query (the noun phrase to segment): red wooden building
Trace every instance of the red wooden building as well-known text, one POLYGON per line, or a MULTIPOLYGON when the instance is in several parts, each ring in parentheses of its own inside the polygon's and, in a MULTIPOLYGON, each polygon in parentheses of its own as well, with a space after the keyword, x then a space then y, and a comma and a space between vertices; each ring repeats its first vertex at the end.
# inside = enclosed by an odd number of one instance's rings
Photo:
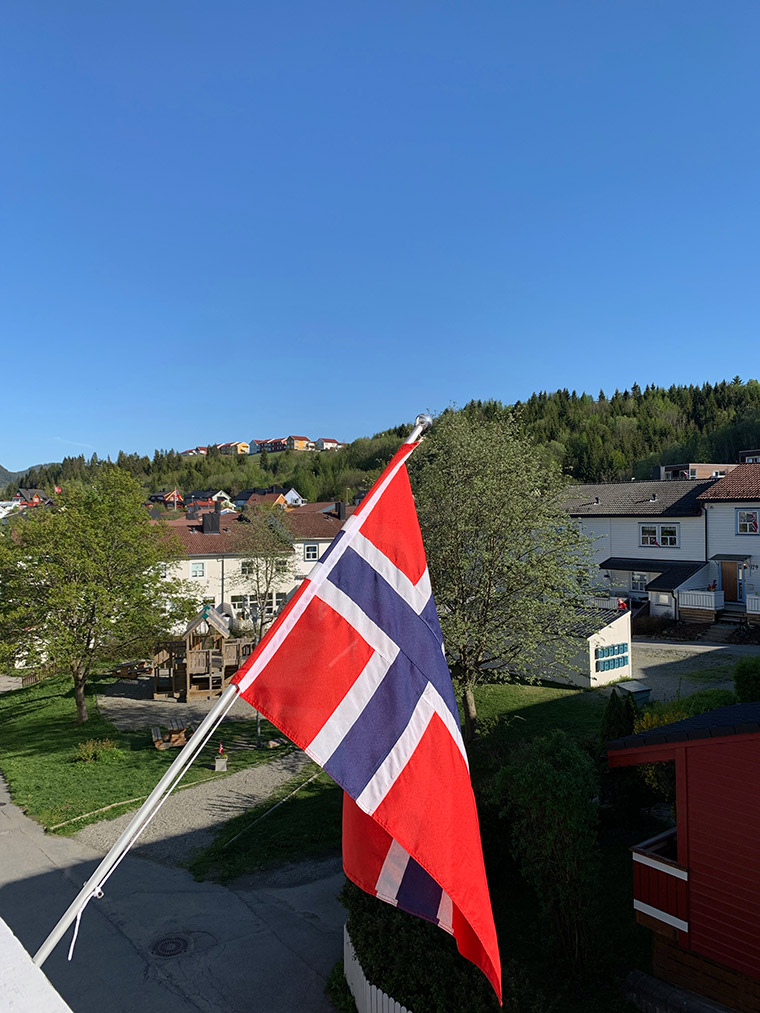
POLYGON ((609 743, 608 754, 611 768, 666 760, 676 765, 676 827, 632 849, 634 870, 634 904, 637 920, 653 930, 655 976, 746 1013, 760 1012, 760 781, 760 702, 726 707, 609 743))

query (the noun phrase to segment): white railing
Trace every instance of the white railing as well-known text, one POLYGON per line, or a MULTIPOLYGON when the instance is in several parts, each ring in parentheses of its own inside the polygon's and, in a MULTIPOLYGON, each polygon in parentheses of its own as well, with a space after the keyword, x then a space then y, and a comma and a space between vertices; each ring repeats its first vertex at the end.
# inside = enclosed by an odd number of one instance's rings
POLYGON ((746 599, 746 609, 748 614, 760 614, 760 595, 747 594, 746 599))
POLYGON ((618 596, 611 596, 596 595, 586 598, 586 604, 598 608, 613 609, 617 609, 618 605, 618 596))
POLYGON ((710 610, 714 611, 724 607, 724 595, 722 591, 709 591, 706 589, 692 589, 678 592, 678 602, 680 608, 690 608, 710 610))
POLYGON ((368 982, 357 958, 346 926, 344 926, 344 972, 347 983, 355 1001, 358 1013, 411 1013, 407 1009, 376 987, 368 982))

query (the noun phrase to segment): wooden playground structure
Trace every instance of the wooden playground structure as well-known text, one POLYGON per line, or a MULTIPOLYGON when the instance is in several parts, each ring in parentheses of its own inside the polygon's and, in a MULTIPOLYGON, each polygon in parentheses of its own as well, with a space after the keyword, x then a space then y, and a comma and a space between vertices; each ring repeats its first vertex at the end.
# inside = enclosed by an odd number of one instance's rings
POLYGON ((255 641, 252 637, 232 637, 226 617, 207 604, 189 625, 181 639, 166 640, 157 644, 153 660, 154 696, 172 697, 181 701, 200 697, 209 698, 221 695, 231 679, 254 649, 255 641))

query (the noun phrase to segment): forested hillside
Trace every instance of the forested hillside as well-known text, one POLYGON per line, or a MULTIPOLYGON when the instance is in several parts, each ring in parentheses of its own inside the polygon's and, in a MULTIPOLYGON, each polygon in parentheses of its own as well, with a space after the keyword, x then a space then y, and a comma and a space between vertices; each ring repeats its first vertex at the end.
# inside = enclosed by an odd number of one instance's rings
MULTIPOLYGON (((614 392, 609 398, 602 390, 597 396, 565 390, 535 393, 527 400, 508 407, 497 401, 472 401, 462 410, 492 416, 511 412, 530 437, 574 480, 592 482, 650 477, 653 464, 704 461, 720 463, 736 462, 739 450, 760 447, 760 382, 736 377, 731 381, 699 386, 639 387, 614 392)), ((412 427, 403 424, 333 452, 290 452, 235 457, 222 455, 213 447, 208 456, 182 457, 175 451, 156 450, 152 457, 120 452, 115 463, 138 479, 147 493, 176 487, 184 493, 203 488, 222 488, 233 495, 244 488, 291 484, 310 501, 352 497, 358 490, 367 489, 412 427)), ((24 477, 24 485, 49 491, 64 482, 89 480, 101 464, 96 455, 64 458, 63 462, 33 469, 24 477)), ((8 484, 0 497, 12 495, 18 482, 8 484)))
POLYGON ((760 447, 760 383, 752 378, 744 384, 738 376, 731 381, 712 384, 662 387, 648 386, 643 390, 635 383, 630 390, 616 391, 608 398, 602 390, 596 399, 589 395, 563 390, 552 393, 541 392, 514 406, 515 413, 527 432, 559 462, 566 473, 583 482, 610 481, 632 477, 648 478, 654 464, 699 461, 726 463, 736 462, 739 450, 760 447))

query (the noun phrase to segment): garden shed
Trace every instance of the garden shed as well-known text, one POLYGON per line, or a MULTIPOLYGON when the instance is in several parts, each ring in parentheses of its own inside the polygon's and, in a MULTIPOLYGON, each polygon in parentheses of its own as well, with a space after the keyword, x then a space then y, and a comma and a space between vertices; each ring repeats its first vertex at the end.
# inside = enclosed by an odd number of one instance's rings
POLYGON ((637 920, 653 931, 653 965, 655 976, 746 1013, 760 1012, 760 805, 760 701, 725 707, 608 743, 608 757, 611 768, 655 762, 674 762, 676 790, 676 827, 633 848, 634 904, 637 920))

